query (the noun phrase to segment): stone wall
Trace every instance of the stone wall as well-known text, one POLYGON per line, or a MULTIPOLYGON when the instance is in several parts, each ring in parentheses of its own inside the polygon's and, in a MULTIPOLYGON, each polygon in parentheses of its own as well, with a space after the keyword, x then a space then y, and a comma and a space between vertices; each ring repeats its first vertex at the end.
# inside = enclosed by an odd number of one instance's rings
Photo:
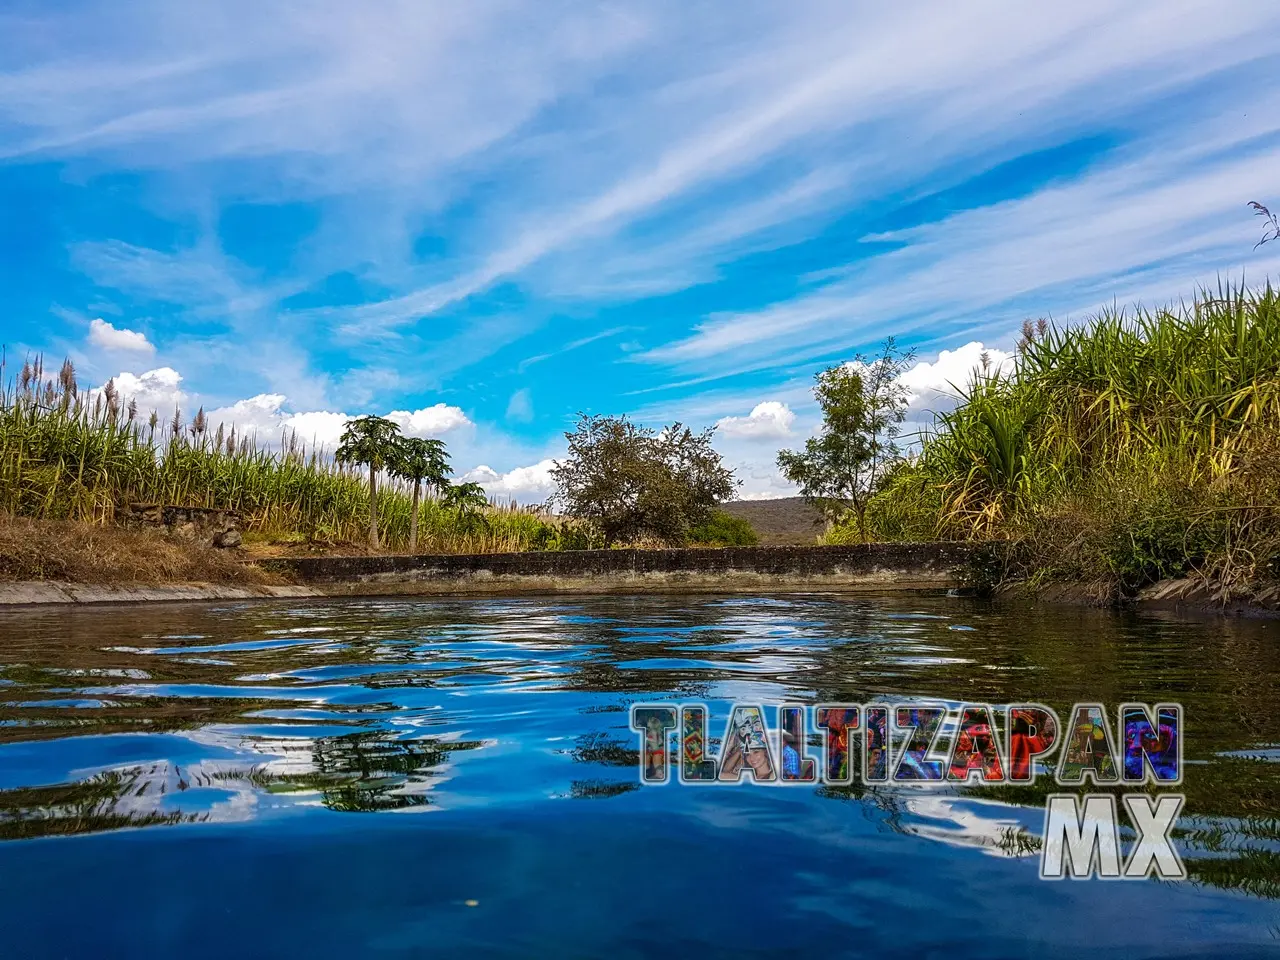
POLYGON ((600 592, 616 589, 768 589, 772 587, 867 587, 879 589, 937 589, 957 585, 975 550, 968 544, 940 542, 833 546, 783 546, 646 550, 630 549, 467 555, 447 555, 293 558, 261 561, 262 565, 281 572, 297 582, 316 585, 326 593, 402 593, 497 592, 520 589, 600 592))
POLYGON ((233 510, 154 504, 130 504, 117 513, 117 518, 124 526, 152 528, 171 536, 190 541, 201 541, 220 547, 240 546, 241 517, 233 510))

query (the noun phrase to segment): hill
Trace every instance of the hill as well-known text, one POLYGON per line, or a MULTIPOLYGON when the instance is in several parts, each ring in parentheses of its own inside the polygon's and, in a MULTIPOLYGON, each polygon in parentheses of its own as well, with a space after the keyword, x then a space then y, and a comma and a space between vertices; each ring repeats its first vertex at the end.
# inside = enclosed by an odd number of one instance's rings
POLYGON ((820 513, 799 497, 729 502, 721 505, 721 509, 730 514, 746 519, 756 531, 763 545, 799 545, 812 544, 823 531, 825 525, 820 513))

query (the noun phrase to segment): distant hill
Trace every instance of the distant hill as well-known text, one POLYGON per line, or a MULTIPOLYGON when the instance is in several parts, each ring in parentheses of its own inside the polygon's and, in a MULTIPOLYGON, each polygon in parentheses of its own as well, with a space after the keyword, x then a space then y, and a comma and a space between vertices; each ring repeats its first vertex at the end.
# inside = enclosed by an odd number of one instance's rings
POLYGON ((825 523, 819 512, 808 504, 800 496, 780 499, 737 501, 722 504, 721 509, 733 515, 746 519, 756 531, 763 545, 812 545, 825 528, 825 523))

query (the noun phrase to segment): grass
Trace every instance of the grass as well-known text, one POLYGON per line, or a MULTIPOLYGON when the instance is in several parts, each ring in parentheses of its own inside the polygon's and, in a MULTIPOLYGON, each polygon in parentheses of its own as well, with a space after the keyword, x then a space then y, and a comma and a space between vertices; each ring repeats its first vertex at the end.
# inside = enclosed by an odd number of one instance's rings
MULTIPOLYGON (((157 503, 230 509, 242 515, 247 533, 263 540, 299 539, 318 544, 360 543, 367 537, 369 503, 367 476, 286 435, 279 449, 258 444, 255 438, 207 422, 202 410, 186 425, 179 410, 164 418, 122 402, 110 385, 89 395, 80 390, 68 361, 55 377, 45 373, 39 360, 24 365, 19 376, 0 392, 0 514, 44 521, 61 521, 105 527, 127 503, 157 503)), ((419 547, 423 552, 468 553, 574 548, 592 545, 576 524, 526 506, 490 504, 487 509, 454 508, 428 497, 419 506, 419 547)), ((407 548, 413 499, 404 485, 391 481, 382 483, 377 505, 383 546, 391 552, 407 548)))
POLYGON ((965 538, 1010 540, 1006 579, 1091 582, 1100 596, 1119 599, 1156 580, 1191 574, 1241 588, 1280 576, 1280 299, 1269 285, 1259 291, 1230 286, 1203 292, 1193 302, 1158 310, 1108 311, 1081 326, 1026 325, 1011 374, 977 372, 955 409, 941 414, 916 455, 887 475, 869 510, 872 527, 879 539, 965 538))

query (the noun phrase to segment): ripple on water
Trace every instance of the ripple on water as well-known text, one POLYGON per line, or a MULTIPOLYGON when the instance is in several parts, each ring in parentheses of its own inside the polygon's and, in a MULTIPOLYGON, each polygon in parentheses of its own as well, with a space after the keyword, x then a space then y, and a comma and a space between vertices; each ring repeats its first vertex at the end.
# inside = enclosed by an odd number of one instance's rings
MULTIPOLYGON (((758 918, 841 925, 860 915, 852 903, 905 903, 923 875, 958 884, 1030 923, 1061 922, 1034 876, 1044 790, 897 787, 639 788, 637 739, 627 711, 636 702, 710 702, 712 747, 718 746, 730 702, 1047 703, 1063 711, 1079 700, 1181 701, 1188 711, 1186 805, 1196 827, 1184 838, 1184 854, 1201 886, 1121 885, 1126 917, 1176 902, 1187 917, 1257 918, 1280 891, 1275 813, 1280 807, 1280 647, 1267 624, 1157 620, 1066 608, 1052 611, 943 597, 812 597, 619 597, 256 603, 0 613, 0 840, 115 833, 127 826, 172 847, 173 870, 204 823, 228 824, 221 843, 252 836, 307 872, 361 873, 356 847, 338 846, 354 827, 382 861, 429 843, 413 874, 432 904, 466 901, 445 879, 474 865, 491 889, 478 903, 503 902, 509 915, 561 888, 563 864, 591 864, 594 875, 571 895, 616 919, 627 911, 605 907, 607 891, 624 882, 624 864, 667 870, 663 849, 762 879, 770 895, 751 902, 758 918)), ((1134 942, 1104 894, 1073 887, 1094 922, 1053 927, 1069 941, 1087 929, 1095 944, 1134 942)), ((663 873, 700 917, 726 916, 732 907, 713 895, 718 882, 692 865, 689 874, 663 873)), ((997 921, 938 899, 939 923, 990 925, 991 943, 1002 943, 997 921)), ((86 874, 73 846, 65 846, 68 878, 86 874)), ((247 874, 245 896, 270 896, 247 874)), ((0 843, 0 857, 23 846, 0 843)))

